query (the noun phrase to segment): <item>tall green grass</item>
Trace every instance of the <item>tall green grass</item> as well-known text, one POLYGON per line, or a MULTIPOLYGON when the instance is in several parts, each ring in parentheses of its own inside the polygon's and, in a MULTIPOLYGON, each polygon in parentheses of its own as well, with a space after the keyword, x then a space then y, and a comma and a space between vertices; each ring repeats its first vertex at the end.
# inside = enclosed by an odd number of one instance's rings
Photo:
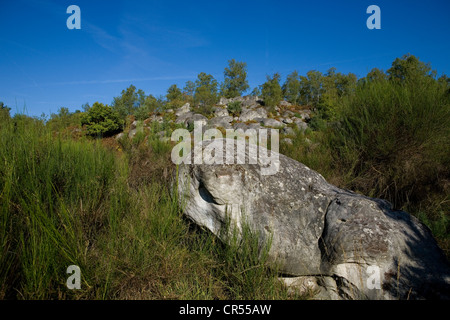
POLYGON ((215 299, 299 298, 287 294, 287 290, 277 280, 276 269, 270 269, 264 260, 259 260, 260 245, 249 232, 243 240, 228 247, 211 234, 195 227, 185 219, 164 175, 170 148, 155 137, 130 143, 125 154, 119 154, 106 148, 96 139, 80 139, 76 141, 55 134, 41 121, 23 116, 1 121, 0 135, 0 298, 11 299, 215 299), (66 286, 67 275, 66 270, 69 265, 78 265, 81 271, 81 290, 69 290, 66 286), (141 179, 135 178, 153 165, 157 167, 141 179))
POLYGON ((86 263, 86 249, 90 238, 105 222, 101 208, 115 173, 115 158, 99 145, 54 138, 41 121, 25 121, 17 119, 2 122, 0 130, 0 172, 1 228, 0 232, 2 240, 0 294, 5 297, 17 296, 21 298, 44 298, 65 296, 64 290, 58 289, 65 281, 65 269, 72 263, 83 267, 86 263))

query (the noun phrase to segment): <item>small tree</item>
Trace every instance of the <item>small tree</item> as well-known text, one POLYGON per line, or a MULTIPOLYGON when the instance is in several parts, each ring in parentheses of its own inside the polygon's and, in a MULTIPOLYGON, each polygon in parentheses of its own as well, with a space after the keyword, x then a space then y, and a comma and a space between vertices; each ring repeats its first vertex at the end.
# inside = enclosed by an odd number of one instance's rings
POLYGON ((282 91, 282 89, 279 82, 281 77, 279 73, 275 73, 272 77, 268 76, 267 77, 267 81, 262 85, 261 94, 265 105, 272 108, 276 107, 280 101, 281 101, 283 96, 282 91))
POLYGON ((377 68, 373 68, 367 75, 366 74, 365 81, 371 82, 369 81, 380 81, 385 80, 387 79, 387 75, 381 70, 377 68))
POLYGON ((166 97, 169 102, 171 102, 182 99, 182 93, 181 91, 176 84, 172 84, 167 91, 167 93, 166 97))
POLYGON ((286 98, 286 100, 293 104, 297 105, 300 101, 300 90, 301 88, 300 79, 299 75, 297 71, 293 72, 287 76, 285 83, 284 83, 282 88, 284 97, 286 98))
POLYGON ((177 108, 181 106, 183 103, 183 94, 176 84, 172 84, 167 91, 166 97, 169 105, 171 107, 177 108))
POLYGON ((195 84, 194 82, 189 80, 189 81, 186 82, 182 92, 183 94, 183 100, 187 102, 192 103, 194 102, 195 84))
POLYGON ((196 89, 195 87, 194 101, 196 104, 200 104, 204 111, 216 103, 217 103, 218 99, 217 89, 218 85, 217 81, 215 80, 213 76, 202 72, 198 76, 198 78, 195 83, 196 89))
POLYGON ((161 110, 162 104, 161 105, 161 100, 157 98, 150 94, 150 95, 146 96, 144 101, 136 110, 134 115, 137 120, 144 120, 149 117, 151 113, 158 111, 156 110, 161 110))
POLYGON ((229 65, 224 71, 224 83, 222 84, 221 93, 224 97, 229 98, 240 96, 246 91, 249 87, 247 79, 247 72, 246 67, 248 65, 244 62, 238 62, 233 59, 228 61, 229 65))
POLYGON ((83 126, 85 125, 88 134, 92 136, 108 136, 120 131, 123 121, 120 117, 111 107, 98 102, 95 102, 91 108, 83 115, 81 121, 83 126))
POLYGON ((8 119, 10 118, 10 114, 9 112, 11 109, 5 105, 4 104, 3 102, 0 102, 0 120, 3 119, 8 119))
POLYGON ((391 68, 387 70, 389 80, 398 82, 417 81, 427 80, 434 79, 436 75, 436 71, 432 70, 430 65, 419 60, 414 55, 408 54, 400 58, 396 58, 392 64, 391 68))
POLYGON ((137 107, 139 107, 139 101, 144 99, 144 95, 142 89, 136 92, 136 88, 134 85, 130 85, 126 90, 122 90, 121 97, 115 97, 113 101, 112 107, 117 114, 123 119, 130 115, 134 114, 137 107))
POLYGON ((259 87, 255 87, 251 92, 250 95, 254 97, 260 97, 261 95, 261 91, 259 87))

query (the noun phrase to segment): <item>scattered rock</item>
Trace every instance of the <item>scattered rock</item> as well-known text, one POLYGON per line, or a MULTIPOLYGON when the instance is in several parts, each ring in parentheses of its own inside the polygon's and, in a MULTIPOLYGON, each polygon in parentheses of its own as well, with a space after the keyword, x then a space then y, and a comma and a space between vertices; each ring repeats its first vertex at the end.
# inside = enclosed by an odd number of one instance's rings
POLYGON ((194 114, 186 120, 185 124, 186 126, 195 124, 193 123, 196 122, 200 122, 202 126, 204 126, 208 123, 208 119, 204 116, 200 114, 194 114))
POLYGON ((214 117, 220 117, 229 116, 229 113, 227 109, 225 108, 216 107, 214 110, 214 117))
POLYGON ((178 118, 175 121, 176 124, 185 124, 183 125, 187 126, 187 121, 191 118, 193 117, 194 113, 192 112, 186 112, 176 117, 178 118))
POLYGON ((269 127, 279 128, 280 127, 284 127, 285 125, 281 122, 275 119, 269 118, 255 118, 254 120, 258 121, 259 122, 264 126, 269 127))
POLYGON ((223 97, 221 97, 218 103, 218 105, 228 105, 229 101, 227 98, 223 97))
POLYGON ((119 140, 124 136, 124 133, 122 132, 118 134, 114 137, 116 138, 114 139, 119 140))
POLYGON ((297 117, 294 121, 295 124, 300 131, 303 131, 307 129, 308 127, 307 123, 306 123, 300 119, 298 118, 297 117))
POLYGON ((131 129, 128 134, 129 139, 130 138, 133 138, 136 134, 137 133, 137 129, 135 128, 136 129, 131 129))
POLYGON ((233 117, 229 116, 222 116, 218 117, 215 117, 211 119, 208 121, 208 125, 212 127, 222 127, 226 129, 231 129, 231 124, 229 124, 233 121, 233 117))
POLYGON ((156 114, 152 115, 150 118, 146 119, 149 120, 145 122, 148 124, 154 122, 162 123, 164 120, 164 119, 161 115, 157 115, 156 114))
POLYGON ((175 112, 175 115, 178 117, 186 113, 190 112, 190 103, 186 103, 175 112))
POLYGON ((299 112, 300 118, 301 119, 305 121, 310 120, 310 111, 308 110, 304 110, 299 112))
POLYGON ((286 135, 295 135, 295 133, 293 129, 294 128, 289 127, 285 127, 282 129, 282 133, 284 133, 286 135))
POLYGON ((255 120, 255 118, 267 118, 267 112, 264 108, 260 107, 261 108, 251 109, 243 109, 243 110, 239 118, 240 121, 243 122, 249 121, 251 120, 255 120))
POLYGON ((262 128, 260 124, 258 123, 247 123, 249 124, 243 123, 235 123, 233 126, 234 129, 236 130, 241 129, 245 131, 248 129, 253 129, 257 130, 262 128))
POLYGON ((290 118, 294 116, 296 114, 293 112, 288 110, 284 112, 282 116, 285 118, 290 118))
POLYGON ((284 100, 280 102, 279 105, 281 107, 288 107, 292 105, 292 104, 287 101, 284 100))

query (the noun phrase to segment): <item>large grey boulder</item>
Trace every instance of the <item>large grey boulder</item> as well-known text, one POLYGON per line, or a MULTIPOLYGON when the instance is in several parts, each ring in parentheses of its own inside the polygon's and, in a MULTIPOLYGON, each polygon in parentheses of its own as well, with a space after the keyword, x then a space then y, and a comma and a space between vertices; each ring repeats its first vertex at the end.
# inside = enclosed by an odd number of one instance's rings
POLYGON ((236 123, 231 127, 236 130, 243 129, 241 130, 245 131, 249 129, 252 129, 257 130, 262 128, 260 124, 258 123, 247 123, 249 124, 243 123, 236 123))
POLYGON ((176 110, 175 115, 178 117, 186 113, 190 112, 190 103, 187 103, 185 104, 181 107, 176 110))
POLYGON ((214 116, 217 117, 222 117, 229 116, 229 113, 227 109, 225 108, 215 107, 214 110, 214 116))
POLYGON ((239 118, 240 121, 243 122, 254 120, 257 118, 267 118, 267 112, 264 108, 260 107, 260 108, 253 109, 253 108, 244 108, 239 118))
POLYGON ((282 122, 286 124, 290 124, 294 122, 293 121, 291 118, 284 118, 283 117, 282 122))
POLYGON ((201 123, 202 126, 204 126, 207 124, 208 120, 204 115, 198 114, 193 114, 192 116, 187 119, 185 123, 187 125, 185 126, 191 125, 195 124, 193 123, 196 122, 201 123))
POLYGON ((208 121, 208 125, 212 127, 222 127, 226 129, 231 129, 231 122, 233 121, 233 117, 229 116, 221 116, 219 117, 215 117, 211 119, 208 121))
POLYGON ((228 104, 229 102, 229 100, 227 98, 223 97, 222 96, 219 100, 218 105, 224 105, 224 106, 228 104))
POLYGON ((177 117, 175 121, 176 124, 182 124, 186 125, 187 121, 193 117, 194 113, 192 112, 184 112, 186 113, 182 113, 178 116, 177 117))
POLYGON ((191 112, 186 112, 188 113, 184 113, 176 119, 175 123, 178 124, 184 124, 187 128, 190 124, 194 124, 194 122, 198 122, 202 124, 203 127, 207 124, 208 120, 205 116, 191 112))
POLYGON ((305 121, 306 121, 310 119, 310 115, 311 111, 309 110, 303 110, 299 112, 300 119, 301 119, 305 121))
POLYGON ((279 106, 284 107, 289 107, 293 105, 287 101, 283 100, 284 101, 280 101, 279 106))
MULTIPOLYGON (((258 164, 248 164, 249 154, 247 146, 245 154, 247 164, 180 164, 178 172, 178 186, 179 200, 185 215, 199 225, 206 228, 226 241, 221 232, 229 220, 239 231, 246 223, 262 242, 271 242, 269 254, 270 260, 279 264, 284 276, 295 277, 295 281, 284 278, 284 282, 293 285, 298 282, 303 286, 309 283, 320 289, 316 298, 343 299, 450 299, 450 267, 427 227, 405 212, 394 210, 388 202, 363 196, 331 185, 318 173, 300 163, 281 154, 270 153, 277 161, 278 171, 272 175, 262 175, 262 169, 266 167, 258 157, 258 164)), ((222 144, 225 156, 227 149, 226 139, 215 141, 222 144)), ((203 151, 210 145, 211 141, 205 141, 202 145, 203 151)), ((260 151, 268 152, 262 145, 260 151)))
POLYGON ((295 132, 293 128, 289 127, 285 127, 282 129, 282 133, 288 135, 295 135, 295 132))
POLYGON ((261 123, 261 125, 268 127, 280 128, 285 126, 285 124, 275 119, 271 118, 257 118, 253 119, 261 123))
POLYGON ((307 129, 308 127, 307 123, 298 118, 295 118, 294 122, 297 127, 299 131, 303 131, 307 129))

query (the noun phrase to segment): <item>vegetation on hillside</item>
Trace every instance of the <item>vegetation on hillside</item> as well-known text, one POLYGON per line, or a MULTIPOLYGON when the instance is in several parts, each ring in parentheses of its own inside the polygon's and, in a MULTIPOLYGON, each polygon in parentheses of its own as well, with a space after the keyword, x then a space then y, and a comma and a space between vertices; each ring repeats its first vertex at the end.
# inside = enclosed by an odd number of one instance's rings
MULTIPOLYGON (((175 169, 170 160, 171 144, 159 140, 158 131, 175 129, 171 124, 154 122, 148 131, 139 132, 131 139, 126 135, 119 139, 109 136, 123 130, 127 133, 133 120, 143 121, 153 115, 172 116, 165 111, 190 103, 205 115, 210 114, 221 96, 241 95, 248 90, 246 64, 231 59, 224 73, 225 82, 221 85, 210 74, 200 73, 196 81, 188 81, 183 89, 174 84, 168 89, 166 97, 155 97, 131 85, 108 106, 98 102, 72 113, 65 107, 49 117, 33 118, 20 114, 11 115, 8 107, 0 102, 0 299, 165 299, 279 299, 308 297, 289 293, 277 280, 276 268, 270 268, 264 258, 267 248, 258 243, 258 236, 247 233, 242 242, 235 240, 231 246, 225 246, 209 233, 199 229, 186 220, 171 189, 171 172, 175 169), (66 270, 69 265, 79 265, 82 271, 82 290, 68 290, 65 284, 68 276, 66 270)), ((450 80, 445 74, 439 78, 429 65, 409 54, 395 60, 386 72, 374 69, 361 79, 352 74, 342 74, 331 68, 325 74, 312 70, 304 76, 293 71, 281 85, 281 75, 276 73, 251 93, 262 97, 271 114, 311 110, 308 130, 289 135, 293 144, 281 144, 280 152, 303 163, 322 174, 331 183, 369 196, 387 199, 398 209, 406 210, 428 225, 446 254, 450 257, 450 80), (279 105, 282 98, 292 104, 279 105)), ((241 102, 235 101, 228 104, 229 113, 237 117, 242 109, 241 102)))

